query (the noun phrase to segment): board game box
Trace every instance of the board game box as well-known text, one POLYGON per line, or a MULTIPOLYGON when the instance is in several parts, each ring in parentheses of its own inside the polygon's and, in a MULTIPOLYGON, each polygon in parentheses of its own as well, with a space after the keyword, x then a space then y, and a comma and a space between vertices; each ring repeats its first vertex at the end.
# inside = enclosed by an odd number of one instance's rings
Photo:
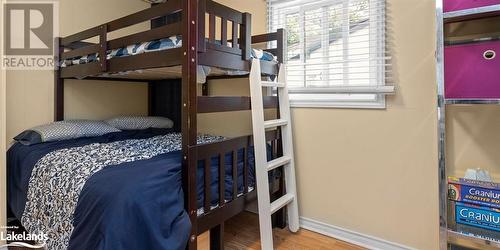
POLYGON ((479 181, 460 178, 448 177, 448 198, 453 201, 469 203, 478 205, 491 207, 500 209, 500 185, 496 183, 479 181))
POLYGON ((495 231, 500 232, 500 209, 485 207, 458 202, 455 205, 455 218, 457 224, 462 224, 481 228, 495 231))

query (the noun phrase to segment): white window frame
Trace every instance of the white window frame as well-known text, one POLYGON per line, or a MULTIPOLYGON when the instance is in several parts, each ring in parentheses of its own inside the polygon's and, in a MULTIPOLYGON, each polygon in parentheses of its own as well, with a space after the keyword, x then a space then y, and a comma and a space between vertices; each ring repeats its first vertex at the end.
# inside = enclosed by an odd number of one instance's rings
MULTIPOLYGON (((290 101, 291 107, 324 108, 353 108, 376 109, 386 109, 386 95, 394 93, 394 86, 386 86, 386 67, 384 63, 376 63, 380 59, 375 59, 376 70, 370 71, 370 78, 375 79, 375 84, 368 86, 348 86, 348 78, 345 74, 349 72, 344 70, 344 86, 332 86, 320 88, 303 88, 289 87, 289 91, 291 95, 290 101), (357 99, 352 96, 357 94, 367 94, 375 96, 369 100, 362 98, 357 99), (323 94, 336 94, 338 97, 324 98, 317 98, 323 94), (304 94, 300 101, 293 98, 294 93, 297 95, 304 94), (317 94, 316 98, 310 94, 317 94)), ((370 36, 376 36, 378 39, 370 39, 370 48, 376 48, 375 54, 377 58, 382 58, 386 57, 385 42, 385 25, 377 25, 386 19, 380 18, 385 15, 385 1, 377 0, 370 0, 370 6, 375 5, 380 6, 380 8, 370 8, 370 36), (375 13, 383 10, 384 13, 375 13)), ((288 15, 298 13, 301 20, 304 20, 304 13, 311 10, 316 10, 320 8, 324 8, 323 19, 323 23, 326 19, 328 14, 327 8, 333 5, 344 4, 343 10, 347 10, 346 6, 348 6, 350 0, 324 0, 314 4, 301 7, 297 10, 279 13, 283 19, 288 15)), ((344 34, 348 33, 349 26, 348 11, 342 11, 344 16, 342 27, 344 34)), ((301 24, 300 44, 304 44, 305 33, 302 21, 301 24)), ((330 42, 327 35, 323 35, 322 47, 329 46, 330 42)), ((270 32, 276 29, 273 25, 272 21, 268 19, 268 28, 270 32)), ((348 50, 344 47, 344 58, 348 57, 348 50)), ((348 36, 344 36, 344 46, 348 46, 347 40, 348 36)), ((301 60, 305 60, 304 51, 301 51, 301 60)), ((326 24, 323 28, 328 33, 328 27, 326 24)), ((280 22, 286 25, 286 20, 280 22)), ((272 11, 269 7, 268 12, 272 11)))

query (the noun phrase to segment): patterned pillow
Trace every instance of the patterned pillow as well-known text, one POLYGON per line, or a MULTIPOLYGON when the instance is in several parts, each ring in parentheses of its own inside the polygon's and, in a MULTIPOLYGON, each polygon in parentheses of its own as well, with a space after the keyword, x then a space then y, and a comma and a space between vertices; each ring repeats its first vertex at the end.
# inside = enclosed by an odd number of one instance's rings
POLYGON ((108 124, 118 129, 123 130, 141 130, 151 128, 172 128, 174 124, 172 120, 164 117, 142 116, 121 116, 123 117, 118 117, 106 120, 108 124))
POLYGON ((35 127, 29 130, 23 132, 13 139, 24 145, 31 145, 45 142, 66 140, 85 137, 93 137, 115 132, 120 132, 120 130, 113 127, 102 121, 82 120, 70 120, 64 121, 56 122, 35 127))
POLYGON ((120 132, 122 131, 118 129, 112 126, 111 126, 104 121, 96 120, 69 120, 65 122, 72 124, 76 124, 79 128, 81 136, 78 137, 93 137, 115 132, 120 132))

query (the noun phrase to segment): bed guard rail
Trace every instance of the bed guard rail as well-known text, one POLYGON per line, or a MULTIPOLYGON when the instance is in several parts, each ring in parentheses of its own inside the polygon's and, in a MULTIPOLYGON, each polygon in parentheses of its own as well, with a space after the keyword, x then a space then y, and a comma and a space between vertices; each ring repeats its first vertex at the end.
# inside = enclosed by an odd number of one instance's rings
POLYGON ((198 31, 199 36, 198 39, 198 48, 200 52, 205 52, 207 48, 218 50, 229 53, 241 55, 243 60, 249 60, 251 56, 251 13, 243 13, 211 0, 203 0, 199 1, 198 18, 199 22, 198 31), (208 36, 206 35, 207 30, 206 25, 207 18, 208 20, 208 36), (228 44, 229 41, 237 41, 228 44), (208 37, 208 43, 206 41, 207 36, 208 37))
MULTIPOLYGON (((164 3, 157 4, 147 9, 132 14, 60 39, 60 50, 59 60, 71 59, 94 54, 98 54, 96 60, 83 67, 79 67, 67 75, 82 74, 89 75, 107 71, 126 70, 135 66, 140 69, 141 65, 113 65, 110 69, 106 55, 106 51, 125 47, 129 45, 160 39, 182 34, 182 14, 165 25, 111 40, 108 40, 108 33, 144 22, 175 14, 182 13, 182 0, 170 0, 164 3), (98 38, 98 42, 89 42, 85 40, 98 38)), ((251 56, 251 14, 238 11, 210 0, 199 0, 198 5, 198 52, 206 52, 207 48, 237 55, 241 55, 243 60, 249 60, 251 56), (227 44, 231 40, 239 42, 227 44), (208 28, 206 21, 208 19, 208 28), (208 30, 208 36, 205 35, 208 30)), ((180 64, 179 60, 173 60, 172 64, 180 64)), ((178 54, 172 53, 168 57, 173 57, 178 54)))
MULTIPOLYGON (((191 152, 196 153, 198 162, 203 165, 204 176, 203 183, 204 191, 203 196, 204 198, 203 211, 199 218, 208 221, 208 223, 199 223, 199 226, 203 225, 204 228, 197 228, 200 233, 235 215, 240 209, 235 207, 243 206, 244 199, 236 199, 241 195, 245 195, 254 190, 255 190, 255 184, 250 182, 249 153, 253 144, 253 136, 243 136, 224 140, 224 141, 205 144, 200 144, 190 147, 191 152), (214 181, 211 165, 211 161, 215 156, 218 160, 217 176, 226 176, 227 171, 226 158, 230 154, 232 161, 230 165, 232 177, 232 187, 230 187, 232 196, 228 201, 226 198, 226 178, 218 178, 218 196, 217 209, 214 209, 212 202, 212 190, 211 185, 214 181), (238 170, 238 160, 243 161, 242 174, 238 170), (243 150, 243 159, 237 157, 239 151, 240 155, 243 150), (243 176, 243 183, 239 183, 239 176, 243 176), (214 216, 220 218, 208 218, 214 216)), ((266 140, 274 144, 280 137, 280 133, 276 130, 266 132, 266 140)), ((277 152, 272 152, 275 157, 277 152)))
POLYGON ((106 55, 108 50, 116 49, 125 47, 129 45, 168 37, 173 35, 177 35, 181 33, 181 23, 175 23, 122 37, 107 41, 107 37, 108 33, 115 31, 160 17, 176 13, 182 10, 181 0, 172 0, 112 21, 96 27, 88 29, 83 31, 60 39, 60 48, 61 53, 58 59, 63 60, 94 54, 98 54, 97 60, 93 63, 95 67, 90 67, 90 71, 104 72, 108 70, 107 65, 107 60, 106 55), (98 37, 99 43, 86 42, 85 40, 92 39, 98 37))

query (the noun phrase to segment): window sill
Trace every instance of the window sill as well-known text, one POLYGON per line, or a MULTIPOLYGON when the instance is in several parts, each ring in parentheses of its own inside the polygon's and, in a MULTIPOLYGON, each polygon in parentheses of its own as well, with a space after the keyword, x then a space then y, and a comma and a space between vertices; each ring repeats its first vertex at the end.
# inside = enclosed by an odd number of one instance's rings
POLYGON ((331 86, 333 87, 321 88, 310 87, 308 88, 289 88, 289 93, 294 93, 315 94, 322 94, 326 93, 331 94, 380 94, 389 95, 395 93, 395 86, 331 86))
POLYGON ((386 109, 386 104, 384 95, 378 99, 380 100, 372 102, 348 102, 342 101, 344 102, 330 101, 316 101, 312 100, 308 101, 306 100, 296 101, 290 100, 290 104, 291 108, 325 108, 334 109, 332 108, 339 109, 386 109))
POLYGON ((357 109, 385 109, 386 107, 385 96, 394 94, 395 90, 394 86, 352 86, 348 87, 312 88, 296 89, 289 89, 289 94, 300 94, 311 95, 311 97, 298 99, 290 98, 290 106, 293 108, 334 108, 357 109), (370 100, 354 99, 338 99, 334 98, 330 99, 315 99, 313 95, 323 95, 326 94, 351 94, 355 95, 362 94, 366 94, 377 95, 374 99, 370 100))

